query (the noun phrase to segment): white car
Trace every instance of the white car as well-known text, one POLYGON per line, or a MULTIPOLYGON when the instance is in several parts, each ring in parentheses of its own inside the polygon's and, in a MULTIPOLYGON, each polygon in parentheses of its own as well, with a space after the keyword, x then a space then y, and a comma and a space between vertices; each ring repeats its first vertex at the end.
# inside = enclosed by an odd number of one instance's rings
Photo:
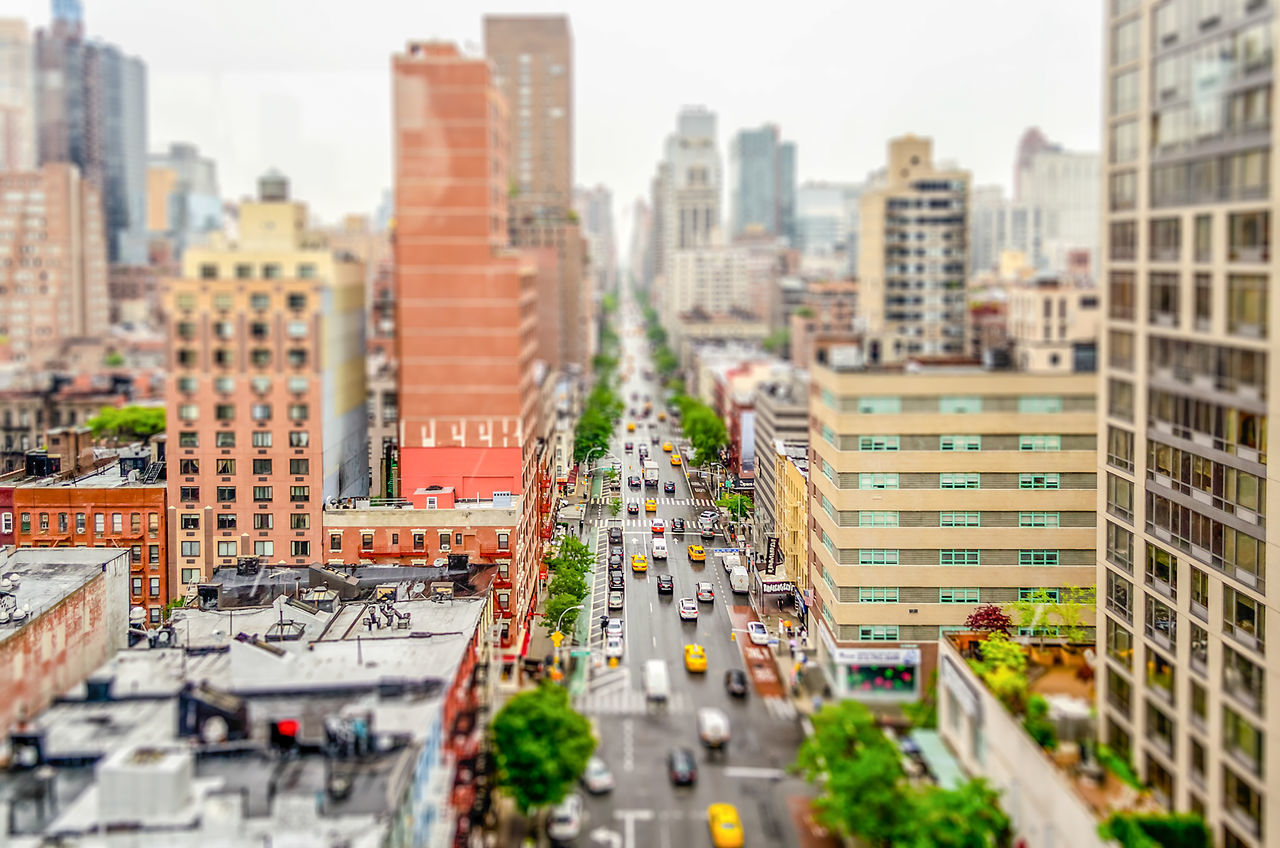
POLYGON ((711 707, 698 709, 697 718, 697 725, 699 737, 707 747, 716 748, 723 747, 730 737, 730 724, 728 716, 721 710, 711 707))
POLYGON ((583 801, 581 796, 575 793, 571 793, 551 811, 547 826, 547 836, 554 841, 565 841, 574 839, 580 834, 582 827, 583 801))
POLYGON ((623 646, 623 639, 619 636, 612 636, 606 638, 604 646, 604 656, 607 658, 622 658, 624 649, 623 646))
POLYGON ((584 787, 592 794, 598 795, 612 791, 615 786, 614 777, 603 760, 599 757, 593 755, 589 760, 580 780, 584 787))
POLYGON ((605 631, 606 638, 615 637, 621 639, 624 635, 623 619, 619 618, 610 618, 606 626, 605 631))
POLYGON ((768 631, 763 623, 758 621, 752 621, 747 624, 748 635, 752 644, 759 645, 767 645, 769 641, 768 631))
POLYGON ((679 602, 679 615, 682 620, 696 620, 698 616, 698 605, 696 600, 692 598, 682 598, 679 602))

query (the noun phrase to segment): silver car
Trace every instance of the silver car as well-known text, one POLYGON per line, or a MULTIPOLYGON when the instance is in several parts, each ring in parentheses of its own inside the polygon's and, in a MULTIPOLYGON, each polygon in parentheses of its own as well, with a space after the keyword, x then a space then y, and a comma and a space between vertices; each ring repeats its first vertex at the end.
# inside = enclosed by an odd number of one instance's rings
POLYGON ((698 605, 696 600, 692 598, 682 598, 679 602, 679 615, 682 620, 696 620, 698 616, 698 605))
POLYGON ((600 757, 592 756, 589 760, 580 780, 585 789, 591 794, 596 795, 607 793, 613 790, 615 786, 615 779, 605 763, 600 757))

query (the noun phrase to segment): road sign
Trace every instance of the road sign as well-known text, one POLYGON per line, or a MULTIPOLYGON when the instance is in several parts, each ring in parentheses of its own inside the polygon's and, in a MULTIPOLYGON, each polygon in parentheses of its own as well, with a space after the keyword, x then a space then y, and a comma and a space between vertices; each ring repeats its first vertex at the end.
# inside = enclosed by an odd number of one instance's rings
POLYGON ((555 648, 559 648, 565 637, 564 633, 557 630, 550 635, 550 638, 555 648))

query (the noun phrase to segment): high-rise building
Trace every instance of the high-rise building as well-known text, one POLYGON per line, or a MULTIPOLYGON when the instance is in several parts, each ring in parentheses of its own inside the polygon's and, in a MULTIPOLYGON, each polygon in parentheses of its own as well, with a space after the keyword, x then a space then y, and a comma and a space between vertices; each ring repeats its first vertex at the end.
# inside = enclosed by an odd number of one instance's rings
POLYGON ((497 584, 510 603, 494 612, 510 662, 524 647, 536 600, 536 580, 540 558, 544 493, 549 496, 544 444, 539 444, 540 387, 537 378, 538 295, 532 263, 508 248, 507 106, 484 57, 464 56, 453 43, 412 43, 394 58, 395 280, 401 492, 425 497, 425 507, 447 509, 460 502, 508 512, 511 523, 496 529, 510 546, 487 554, 501 563, 497 584))
POLYGON ((36 30, 35 91, 38 162, 75 162, 86 178, 100 185, 105 213, 110 261, 137 266, 146 263, 147 139, 147 94, 146 65, 139 59, 125 55, 114 45, 85 41, 80 4, 71 0, 54 3, 54 18, 49 28, 36 30))
POLYGON ((1274 846, 1280 838, 1280 792, 1266 783, 1280 773, 1279 657, 1267 643, 1266 620, 1280 624, 1277 590, 1268 585, 1266 563, 1280 561, 1265 528, 1268 496, 1277 490, 1266 452, 1277 419, 1268 415, 1277 372, 1273 287, 1277 269, 1269 248, 1275 199, 1268 177, 1278 138, 1271 112, 1276 46, 1275 6, 1267 3, 1211 2, 1176 4, 1131 0, 1107 4, 1104 104, 1106 135, 1102 361, 1105 417, 1099 423, 1098 568, 1100 651, 1098 716, 1100 734, 1169 809, 1203 813, 1219 845, 1234 848, 1274 846))
POLYGON ((1020 173, 1015 204, 1039 210, 1042 217, 1043 235, 1043 250, 1049 271, 1065 270, 1073 251, 1088 250, 1096 269, 1098 256, 1100 192, 1101 180, 1099 155, 1092 152, 1068 151, 1055 146, 1033 152, 1020 173))
POLYGON ((669 274, 674 251, 712 244, 714 239, 723 239, 721 227, 721 161, 717 146, 715 114, 703 107, 685 107, 678 116, 676 132, 668 137, 659 184, 662 200, 661 224, 662 228, 661 273, 669 274))
POLYGON ((972 190, 970 215, 971 221, 969 273, 990 271, 997 267, 1002 253, 1006 251, 1018 251, 1034 269, 1048 270, 1049 262, 1044 252, 1044 212, 1040 207, 1008 200, 1000 186, 980 186, 972 190))
POLYGON ((172 143, 167 152, 150 154, 147 177, 148 198, 147 205, 147 231, 172 241, 175 256, 179 257, 188 245, 196 243, 208 234, 222 228, 222 202, 218 184, 216 163, 211 159, 200 155, 195 145, 186 143, 172 143))
MULTIPOLYGON (((819 657, 839 696, 881 700, 914 699, 934 668, 939 634, 963 628, 968 615, 981 604, 1007 604, 1036 597, 1041 588, 1065 602, 1068 587, 1090 587, 1095 572, 1096 380, 1093 374, 1044 374, 982 369, 977 363, 867 367, 856 348, 831 347, 812 367, 810 543, 811 629, 818 635, 819 657)), ((1080 610, 1083 626, 1092 625, 1093 607, 1080 610)), ((1034 633, 1034 621, 1022 633, 1034 633)))
POLYGON ((83 179, 75 164, 48 164, 32 172, 0 172, 0 217, 13 222, 6 248, 9 256, 20 257, 0 268, 0 360, 37 366, 63 341, 70 338, 99 335, 107 331, 108 303, 108 275, 102 206, 97 186, 83 179))
POLYGON ((856 187, 844 183, 807 182, 799 186, 796 196, 795 236, 792 246, 806 254, 826 256, 848 251, 849 234, 848 196, 856 187))
POLYGON ((730 231, 733 238, 759 235, 778 237, 791 241, 795 238, 796 196, 796 148, 794 142, 782 142, 777 125, 767 124, 759 128, 740 130, 731 140, 729 156, 730 231))
POLYGON ((273 172, 259 180, 259 199, 240 205, 237 244, 214 238, 208 246, 189 248, 183 258, 183 276, 168 281, 164 308, 169 319, 170 373, 166 384, 170 526, 177 529, 170 543, 178 574, 175 594, 240 557, 259 557, 264 563, 301 566, 320 561, 321 511, 326 500, 363 496, 368 492, 364 354, 364 268, 349 255, 334 253, 308 234, 306 205, 290 200, 286 178, 273 172))
POLYGON ((888 142, 888 166, 882 176, 860 196, 859 305, 872 338, 867 354, 872 362, 898 362, 908 357, 957 355, 963 352, 966 314, 965 276, 968 266, 969 173, 954 167, 935 167, 930 139, 909 135, 888 142))
POLYGON ((19 19, 0 19, 0 171, 29 171, 35 168, 35 113, 32 42, 26 22, 19 19))
POLYGON ((617 280, 617 248, 613 216, 613 202, 612 193, 606 186, 598 185, 591 188, 578 188, 575 193, 575 209, 580 219, 587 246, 587 253, 597 289, 602 292, 615 289, 617 280))

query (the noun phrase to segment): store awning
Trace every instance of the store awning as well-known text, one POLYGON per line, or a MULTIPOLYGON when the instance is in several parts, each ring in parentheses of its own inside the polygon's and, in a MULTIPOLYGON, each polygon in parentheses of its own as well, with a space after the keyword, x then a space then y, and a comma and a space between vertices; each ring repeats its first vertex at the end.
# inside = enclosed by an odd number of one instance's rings
POLYGON ((916 744, 921 756, 939 787, 946 789, 955 789, 965 782, 966 778, 959 764, 947 747, 936 730, 916 729, 909 734, 909 738, 916 744))
POLYGON ((578 473, 578 467, 575 465, 570 469, 567 480, 566 485, 572 488, 577 485, 576 484, 578 473))

